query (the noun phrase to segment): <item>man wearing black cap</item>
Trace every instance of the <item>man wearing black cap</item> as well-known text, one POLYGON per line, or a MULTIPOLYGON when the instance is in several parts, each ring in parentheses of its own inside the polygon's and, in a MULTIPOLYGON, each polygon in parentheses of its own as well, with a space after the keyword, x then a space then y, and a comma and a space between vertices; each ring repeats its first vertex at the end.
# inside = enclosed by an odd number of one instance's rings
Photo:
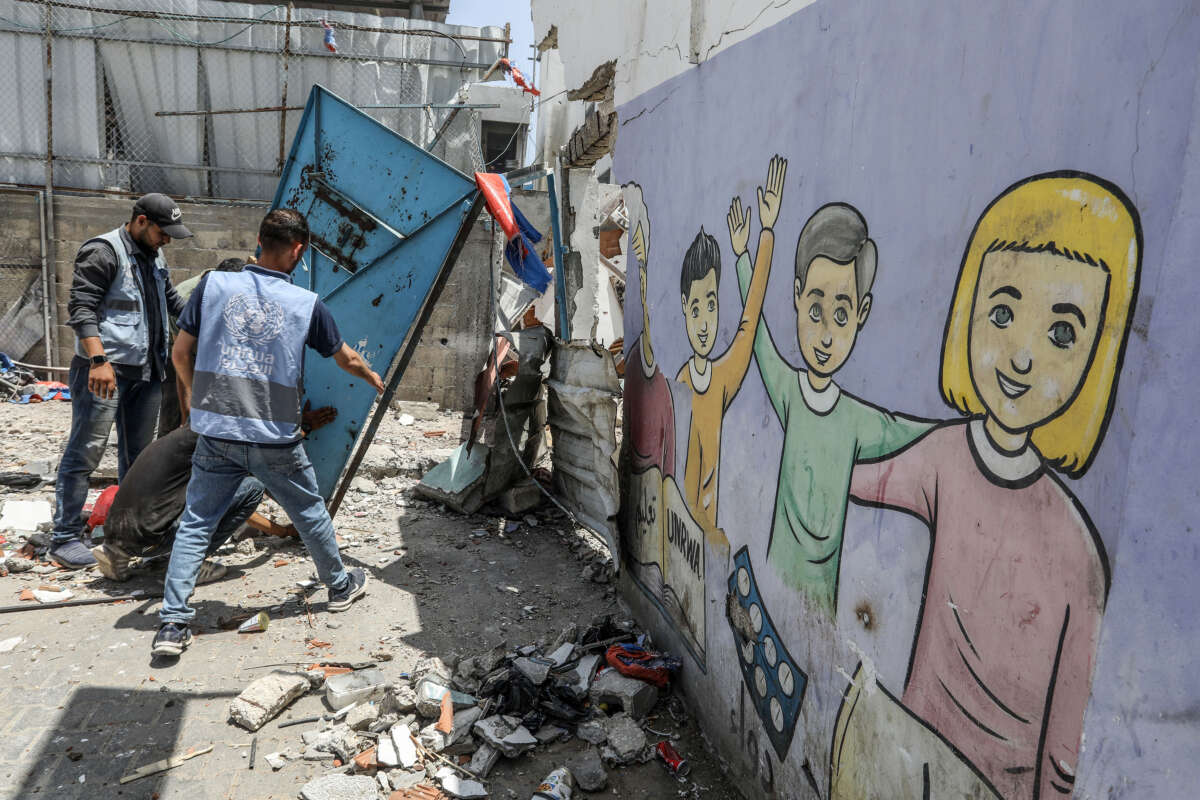
POLYGON ((58 469, 55 516, 50 555, 60 565, 74 570, 97 563, 82 539, 85 528, 82 513, 90 476, 102 458, 112 426, 118 425, 118 482, 140 452, 152 439, 168 362, 168 315, 178 316, 184 306, 171 284, 161 248, 173 239, 193 236, 182 223, 180 209, 169 197, 154 192, 137 200, 128 223, 84 243, 76 257, 68 305, 69 323, 77 335, 76 354, 71 363, 69 382, 72 400, 72 421, 67 444, 58 469))

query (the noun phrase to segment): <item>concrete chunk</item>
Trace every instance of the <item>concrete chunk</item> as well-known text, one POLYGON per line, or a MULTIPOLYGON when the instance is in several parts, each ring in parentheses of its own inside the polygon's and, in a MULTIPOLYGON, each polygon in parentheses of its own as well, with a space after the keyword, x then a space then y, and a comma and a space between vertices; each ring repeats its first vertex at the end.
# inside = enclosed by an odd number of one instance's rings
POLYGON ((593 748, 589 748, 585 752, 567 762, 567 767, 574 777, 580 789, 587 792, 600 792, 606 787, 608 777, 598 752, 593 748))
POLYGON ((399 761, 399 765, 407 769, 412 767, 417 761, 416 745, 410 730, 406 724, 398 724, 390 730, 390 737, 394 745, 399 761))
POLYGON ((540 685, 544 683, 548 677, 551 664, 545 663, 541 660, 536 660, 526 657, 514 659, 513 666, 535 685, 540 685))
POLYGON ((438 730, 435 723, 431 723, 419 731, 418 738, 423 746, 436 753, 441 753, 450 743, 451 735, 438 730))
POLYGON ((338 710, 357 702, 362 703, 382 697, 387 690, 387 682, 382 672, 376 668, 371 668, 329 677, 326 681, 326 700, 333 709, 338 710))
POLYGON ((494 747, 499 748, 499 742, 514 730, 520 723, 517 718, 494 715, 477 721, 473 727, 474 732, 483 740, 494 747))
POLYGON ((502 739, 500 743, 501 752, 507 757, 514 758, 537 746, 538 741, 523 725, 517 727, 515 731, 502 739))
POLYGON ((482 743, 475 752, 467 767, 468 771, 481 778, 486 778, 499 759, 501 754, 498 749, 487 743, 482 743))
POLYGON ((607 740, 607 730, 604 724, 598 721, 588 721, 578 724, 576 732, 579 738, 589 743, 599 745, 604 744, 607 740))
POLYGON ((488 792, 482 784, 476 781, 462 778, 450 767, 446 766, 439 769, 435 776, 440 783, 443 791, 455 798, 459 798, 463 800, 480 800, 488 797, 488 792))
POLYGON ((456 711, 476 705, 478 701, 473 696, 451 690, 447 686, 427 680, 418 684, 416 700, 416 710, 422 716, 428 718, 436 718, 440 716, 441 702, 444 695, 449 691, 454 710, 456 711))
POLYGON ((450 684, 454 672, 442 659, 435 657, 427 657, 419 660, 412 670, 412 680, 414 685, 419 690, 421 684, 428 681, 445 686, 450 684))
POLYGON ((539 743, 543 744, 547 744, 557 740, 569 738, 568 732, 559 726, 547 723, 542 725, 534 734, 539 743))
POLYGON ((392 787, 393 791, 402 791, 416 786, 426 781, 427 776, 424 770, 413 772, 397 769, 388 772, 388 780, 392 787))
POLYGON ((329 775, 315 779, 304 785, 300 791, 301 800, 378 800, 379 795, 378 786, 375 780, 369 776, 329 775))
POLYGON ((474 724, 474 731, 485 743, 500 751, 506 757, 515 758, 537 745, 537 739, 522 726, 518 718, 495 715, 478 721, 474 724))
POLYGON ((400 761, 395 744, 389 735, 382 735, 378 738, 377 745, 376 760, 382 766, 393 767, 400 766, 400 761))
POLYGON ((396 685, 387 693, 383 703, 385 712, 405 714, 415 711, 417 697, 411 683, 405 681, 396 685))
POLYGON ((582 700, 588 697, 600 659, 600 655, 593 654, 582 657, 573 669, 569 671, 559 679, 562 686, 577 700, 582 700))
POLYGON ((452 744, 459 741, 471 731, 475 722, 481 718, 482 714, 482 709, 476 706, 473 706, 454 713, 453 720, 451 738, 449 743, 452 744))
POLYGON ((658 699, 659 695, 657 687, 642 681, 622 675, 614 669, 610 668, 600 673, 596 678, 590 690, 590 694, 595 704, 608 706, 617 705, 634 719, 641 719, 652 710, 658 699))
POLYGON ((575 648, 574 644, 568 642, 563 644, 557 648, 547 656, 548 660, 552 661, 555 667, 561 666, 567 663, 573 656, 575 648))
POLYGON ((294 673, 272 672, 256 680, 246 687, 240 695, 231 702, 229 716, 231 721, 250 731, 257 731, 268 721, 274 718, 288 705, 307 691, 310 684, 305 677, 294 673))
POLYGON ((648 744, 644 731, 630 715, 621 713, 610 718, 606 723, 608 743, 604 750, 604 758, 614 765, 624 765, 643 760, 648 744))
POLYGON ((372 703, 358 704, 348 712, 345 718, 346 724, 353 730, 359 731, 366 730, 379 715, 379 707, 372 703))

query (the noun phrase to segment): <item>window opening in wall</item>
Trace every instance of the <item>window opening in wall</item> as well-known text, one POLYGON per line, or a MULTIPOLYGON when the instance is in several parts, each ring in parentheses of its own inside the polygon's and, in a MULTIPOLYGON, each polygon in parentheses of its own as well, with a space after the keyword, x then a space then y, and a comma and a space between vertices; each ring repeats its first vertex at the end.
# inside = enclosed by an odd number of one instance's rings
POLYGON ((481 124, 481 142, 486 170, 492 172, 504 172, 520 167, 525 125, 521 124, 485 120, 481 124))

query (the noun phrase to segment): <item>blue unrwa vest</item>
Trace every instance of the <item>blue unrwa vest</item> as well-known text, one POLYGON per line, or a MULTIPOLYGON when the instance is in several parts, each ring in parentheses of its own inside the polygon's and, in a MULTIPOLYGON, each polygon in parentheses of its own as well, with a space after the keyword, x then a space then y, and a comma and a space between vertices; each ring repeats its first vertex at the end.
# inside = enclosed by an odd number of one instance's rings
MULTIPOLYGON (((144 291, 157 291, 162 330, 168 331, 167 303, 165 291, 168 269, 161 251, 156 255, 154 269, 155 285, 151 287, 142 286, 141 272, 132 261, 120 234, 121 229, 117 228, 90 241, 104 241, 114 250, 118 266, 117 273, 98 309, 100 339, 110 362, 123 365, 141 366, 147 363, 149 344, 149 327, 143 297, 144 291)), ((169 361, 165 333, 161 357, 164 364, 169 361)), ((76 354, 84 358, 89 357, 76 337, 76 354)))
POLYGON ((278 444, 297 441, 300 435, 302 358, 317 294, 293 285, 288 278, 260 274, 250 267, 240 273, 209 272, 202 297, 200 327, 190 413, 192 430, 206 436, 245 442, 278 444))

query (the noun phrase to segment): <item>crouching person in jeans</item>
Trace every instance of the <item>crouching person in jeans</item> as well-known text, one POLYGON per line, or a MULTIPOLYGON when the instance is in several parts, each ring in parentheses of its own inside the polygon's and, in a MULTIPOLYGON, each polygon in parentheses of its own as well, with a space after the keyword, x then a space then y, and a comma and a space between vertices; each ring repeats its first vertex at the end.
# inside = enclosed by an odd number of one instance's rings
MULTIPOLYGON (((185 424, 149 445, 131 466, 113 500, 104 523, 104 542, 91 550, 101 574, 107 579, 120 582, 132 577, 131 563, 135 557, 145 562, 170 554, 179 522, 185 509, 187 488, 192 472, 192 460, 199 436, 185 424)), ((278 536, 296 536, 294 527, 277 525, 256 511, 263 497, 263 483, 248 475, 241 482, 228 509, 214 530, 207 549, 209 557, 245 524, 261 532, 278 536)), ((336 419, 336 409, 328 407, 303 413, 302 429, 306 434, 336 419)), ((206 557, 197 574, 196 585, 202 585, 222 578, 228 569, 219 562, 206 557)))
POLYGON ((180 381, 181 405, 189 409, 190 426, 198 436, 186 500, 167 571, 159 628, 151 648, 154 655, 179 655, 193 640, 188 626, 196 613, 187 604, 213 535, 247 474, 256 477, 291 519, 315 564, 319 578, 329 589, 329 611, 345 611, 364 593, 367 576, 362 569, 345 570, 337 546, 332 522, 318 488, 313 468, 301 443, 301 376, 304 346, 335 359, 340 368, 382 392, 382 379, 342 340, 329 310, 314 293, 291 284, 290 276, 310 241, 305 217, 291 209, 275 209, 265 217, 259 228, 260 262, 237 273, 210 272, 197 287, 179 319, 180 332, 171 354, 180 381))

